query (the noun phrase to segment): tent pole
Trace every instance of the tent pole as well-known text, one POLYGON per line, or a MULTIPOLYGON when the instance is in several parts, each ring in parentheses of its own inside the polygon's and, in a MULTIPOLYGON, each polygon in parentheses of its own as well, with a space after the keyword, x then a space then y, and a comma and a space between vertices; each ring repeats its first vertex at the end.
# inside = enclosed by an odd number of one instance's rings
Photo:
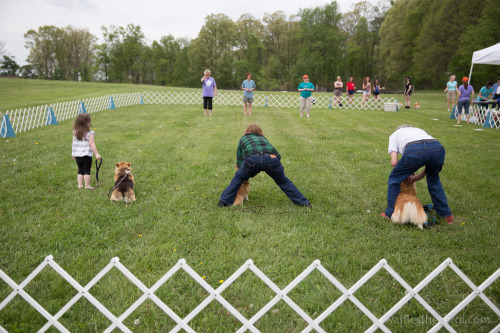
POLYGON ((471 66, 469 76, 469 85, 471 82, 471 76, 473 67, 473 63, 471 61, 471 66))

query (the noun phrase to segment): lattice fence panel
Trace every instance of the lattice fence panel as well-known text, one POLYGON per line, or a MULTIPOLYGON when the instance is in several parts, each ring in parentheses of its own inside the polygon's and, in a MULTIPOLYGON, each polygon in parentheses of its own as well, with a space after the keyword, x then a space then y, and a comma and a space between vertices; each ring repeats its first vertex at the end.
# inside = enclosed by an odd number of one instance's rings
MULTIPOLYGON (((469 108, 470 123, 482 126, 484 125, 487 119, 490 126, 493 128, 500 129, 500 116, 499 112, 493 109, 489 109, 481 105, 473 104, 473 106, 469 108), (488 120, 488 115, 491 111, 491 116, 488 120)), ((456 119, 460 113, 461 117, 461 121, 466 121, 466 116, 464 107, 459 113, 458 107, 454 108, 455 117, 456 119)))
MULTIPOLYGON (((116 328, 124 332, 132 332, 123 322, 142 304, 149 299, 177 324, 170 332, 195 332, 189 323, 212 302, 216 301, 226 309, 242 326, 236 332, 259 332, 254 324, 267 313, 281 300, 285 303, 306 322, 308 326, 301 332, 326 332, 320 324, 341 305, 349 299, 373 324, 366 332, 378 331, 391 332, 385 323, 410 300, 414 299, 427 310, 437 323, 428 332, 437 332, 443 328, 450 332, 456 332, 450 324, 451 320, 476 298, 481 300, 500 318, 500 309, 483 292, 500 277, 500 267, 478 287, 448 258, 417 285, 414 289, 389 265, 385 259, 381 260, 357 282, 352 287, 348 288, 338 281, 317 259, 282 290, 272 281, 250 259, 245 263, 216 289, 211 286, 182 259, 164 275, 150 288, 146 286, 116 258, 111 259, 110 263, 105 267, 85 286, 81 285, 53 260, 53 256, 49 256, 19 285, 0 269, 0 277, 13 291, 0 303, 0 313, 12 299, 19 295, 48 321, 38 332, 44 332, 53 327, 62 332, 69 332, 58 320, 79 300, 85 298, 112 323, 104 332, 111 332, 116 328), (251 271, 276 294, 272 299, 249 319, 245 317, 220 294, 247 271, 251 271), (287 295, 314 271, 318 271, 336 288, 343 294, 314 320, 287 295), (418 293, 447 268, 455 272, 472 290, 468 296, 446 315, 442 316, 427 303, 418 293), (48 265, 70 284, 76 291, 75 296, 53 315, 48 312, 30 295, 23 289, 48 265), (183 318, 156 296, 155 292, 180 270, 185 272, 209 294, 199 305, 183 318), (354 294, 382 269, 388 272, 406 291, 406 295, 389 310, 378 319, 354 294), (114 315, 92 295, 91 288, 110 272, 114 267, 142 292, 141 296, 119 316, 114 315)), ((499 324, 490 332, 500 332, 499 324)), ((0 332, 7 332, 1 325, 0 332)))
POLYGON ((86 110, 89 114, 109 109, 109 106, 110 96, 99 96, 101 97, 89 98, 83 100, 86 110))
POLYGON ((135 92, 131 93, 127 93, 117 94, 113 95, 114 103, 117 108, 121 107, 125 107, 133 105, 137 105, 140 104, 141 98, 141 93, 139 92, 135 92))

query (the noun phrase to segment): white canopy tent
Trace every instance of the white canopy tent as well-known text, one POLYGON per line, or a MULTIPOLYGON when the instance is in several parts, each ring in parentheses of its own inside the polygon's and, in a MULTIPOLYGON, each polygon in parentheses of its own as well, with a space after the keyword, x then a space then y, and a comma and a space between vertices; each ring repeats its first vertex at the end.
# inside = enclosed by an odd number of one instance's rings
POLYGON ((494 45, 484 49, 473 52, 471 67, 469 77, 469 84, 471 81, 471 76, 474 63, 475 64, 481 64, 500 65, 500 43, 494 45))

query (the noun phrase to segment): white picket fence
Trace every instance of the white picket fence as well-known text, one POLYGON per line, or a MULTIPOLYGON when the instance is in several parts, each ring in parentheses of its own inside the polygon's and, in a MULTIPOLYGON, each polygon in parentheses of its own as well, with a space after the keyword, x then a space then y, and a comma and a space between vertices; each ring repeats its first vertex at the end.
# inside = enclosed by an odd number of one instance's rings
MULTIPOLYGON (((391 332, 385 324, 406 304, 413 298, 424 307, 434 319, 436 323, 428 332, 437 332, 443 328, 450 332, 456 332, 449 322, 478 296, 500 319, 500 310, 483 292, 500 277, 500 268, 484 281, 481 285, 477 286, 448 258, 442 263, 416 286, 412 288, 383 258, 357 282, 349 288, 340 283, 317 259, 282 290, 272 281, 250 259, 246 262, 216 289, 211 286, 181 258, 175 265, 150 288, 145 285, 116 258, 112 258, 109 264, 102 269, 89 283, 83 286, 54 261, 52 256, 47 256, 43 261, 25 280, 18 284, 0 269, 0 277, 13 291, 0 303, 0 313, 13 298, 19 295, 48 321, 38 332, 45 332, 52 326, 61 332, 70 332, 58 320, 79 300, 83 297, 105 316, 111 323, 103 332, 112 332, 116 327, 124 332, 132 332, 123 322, 142 304, 149 299, 178 324, 169 332, 178 332, 182 329, 187 332, 195 332, 188 323, 214 300, 218 302, 242 324, 241 328, 236 332, 259 332, 254 324, 275 306, 278 302, 283 301, 301 317, 308 325, 302 332, 326 332, 320 324, 342 304, 349 299, 373 324, 366 332, 373 332, 379 329, 384 332, 391 332), (220 294, 248 270, 251 271, 277 295, 250 318, 246 318, 220 294), (326 310, 314 319, 297 305, 287 294, 298 285, 310 274, 317 270, 343 294, 326 309, 326 310), (447 268, 453 270, 472 290, 470 294, 446 315, 442 316, 435 310, 419 295, 420 291, 447 268), (158 289, 180 270, 185 272, 209 294, 191 313, 182 318, 154 294, 158 289), (114 315, 91 294, 90 290, 97 283, 113 268, 117 269, 143 293, 128 309, 118 316, 114 315), (53 316, 23 289, 48 265, 75 289, 76 294, 53 316), (406 290, 406 295, 389 310, 378 319, 354 294, 383 268, 406 290)), ((500 323, 490 331, 500 332, 500 323)), ((1 325, 0 332, 8 332, 1 325)))
MULTIPOLYGON (((58 122, 74 118, 85 109, 88 114, 106 110, 111 108, 111 98, 117 108, 141 104, 202 105, 201 93, 197 91, 173 92, 146 91, 142 93, 138 92, 110 95, 65 102, 56 103, 7 111, 3 113, 9 117, 14 133, 19 133, 50 124, 51 114, 49 108, 53 110, 54 116, 58 122)), ((299 98, 297 93, 292 94, 255 94, 253 105, 266 107, 299 108, 299 98)), ((343 96, 341 102, 344 107, 371 110, 382 110, 385 103, 397 102, 395 98, 382 98, 377 101, 370 97, 364 104, 361 97, 356 97, 349 101, 347 96, 343 96)), ((214 105, 237 106, 242 104, 242 93, 233 91, 222 91, 214 99, 214 105)), ((339 104, 331 97, 319 95, 314 97, 313 108, 339 108, 339 104)), ((6 133, 3 129, 0 133, 6 133)))
MULTIPOLYGON (((500 111, 493 109, 489 109, 479 104, 473 104, 469 111, 470 119, 470 123, 478 125, 485 127, 489 127, 493 128, 500 129, 500 111)), ((460 110, 461 117, 461 121, 466 121, 465 109, 460 110)), ((458 109, 456 106, 453 110, 455 119, 456 119, 459 113, 458 109)))

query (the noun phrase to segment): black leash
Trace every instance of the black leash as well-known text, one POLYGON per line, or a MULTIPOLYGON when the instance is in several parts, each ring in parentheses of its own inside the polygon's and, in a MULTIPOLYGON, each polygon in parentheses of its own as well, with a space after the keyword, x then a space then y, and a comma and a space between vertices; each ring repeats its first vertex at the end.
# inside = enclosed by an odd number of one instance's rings
POLYGON ((99 185, 99 171, 101 167, 102 163, 102 156, 98 165, 98 161, 97 159, 95 160, 96 168, 96 181, 97 181, 96 185, 92 190, 92 191, 96 189, 99 185))

